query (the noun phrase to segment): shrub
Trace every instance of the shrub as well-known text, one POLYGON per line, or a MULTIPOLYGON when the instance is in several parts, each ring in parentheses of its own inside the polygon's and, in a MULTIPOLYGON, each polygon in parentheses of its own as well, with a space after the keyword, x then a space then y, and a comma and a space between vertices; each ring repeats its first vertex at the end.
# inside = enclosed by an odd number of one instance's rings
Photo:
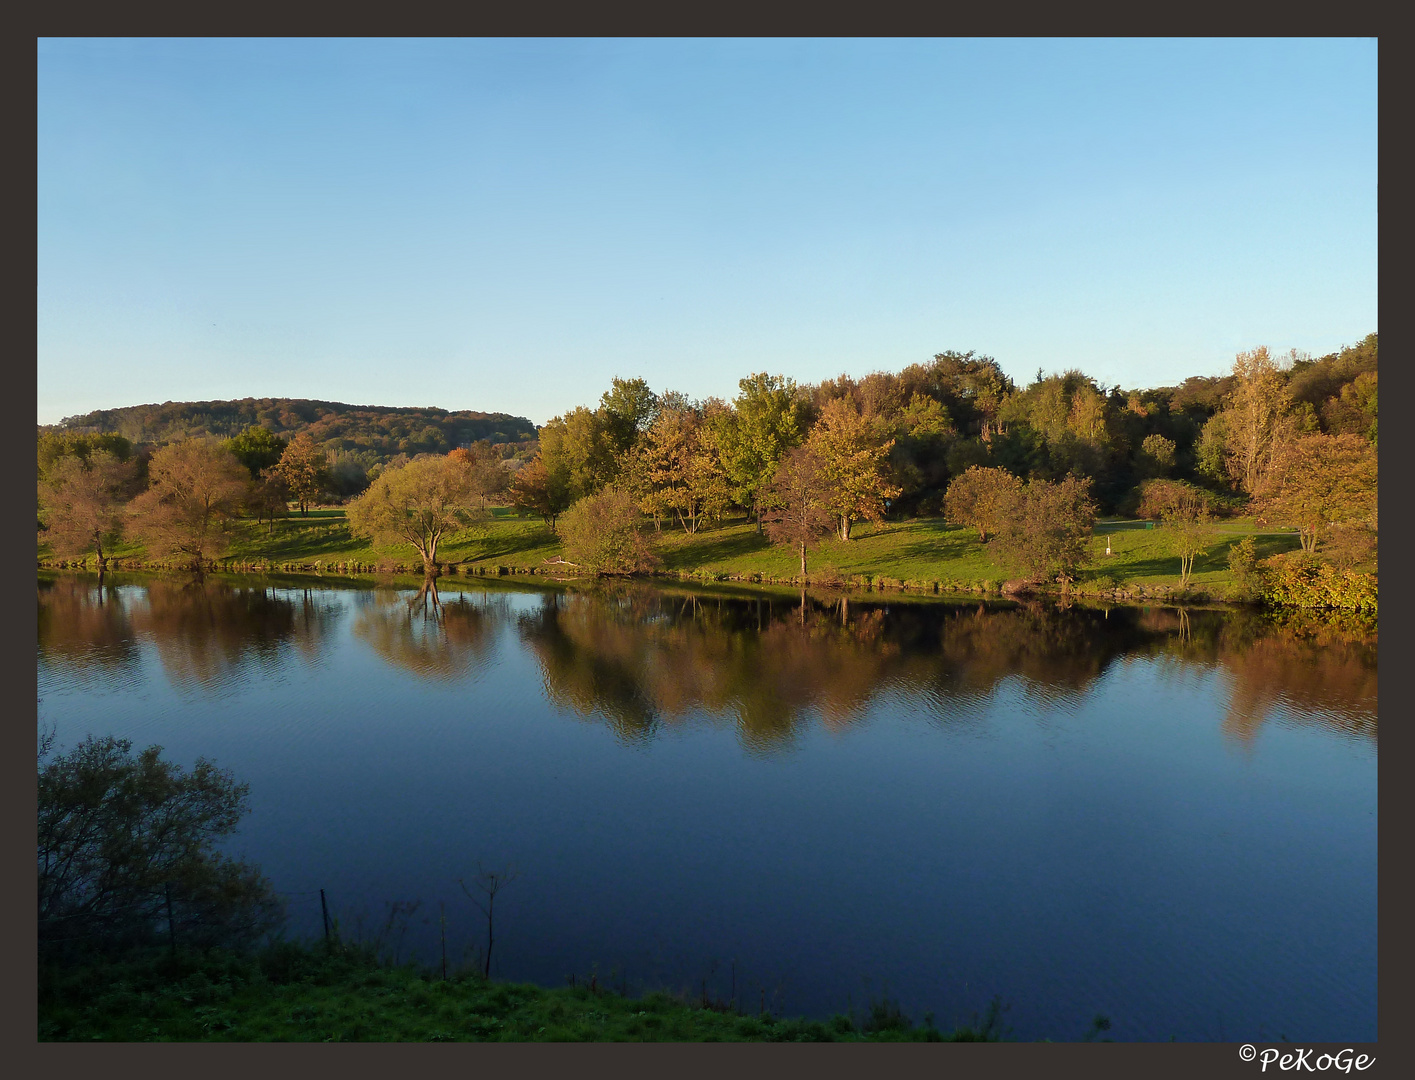
POLYGON ((1262 588, 1263 600, 1276 606, 1377 612, 1377 580, 1375 575, 1335 567, 1308 557, 1302 558, 1278 557, 1267 561, 1262 588))
POLYGON ((1138 487, 1139 497, 1136 512, 1138 517, 1154 520, 1164 518, 1178 507, 1188 505, 1197 505, 1204 514, 1213 514, 1213 495, 1196 486, 1183 481, 1155 479, 1147 481, 1138 487))
POLYGON ((1255 537, 1247 535, 1238 543, 1231 546, 1228 555, 1228 567, 1234 578, 1241 598, 1250 598, 1258 595, 1261 590, 1261 575, 1257 565, 1255 537))
POLYGON ((559 528, 566 559, 595 574, 631 574, 651 571, 659 565, 643 527, 642 516, 634 498, 623 489, 609 489, 577 501, 560 519, 559 528))

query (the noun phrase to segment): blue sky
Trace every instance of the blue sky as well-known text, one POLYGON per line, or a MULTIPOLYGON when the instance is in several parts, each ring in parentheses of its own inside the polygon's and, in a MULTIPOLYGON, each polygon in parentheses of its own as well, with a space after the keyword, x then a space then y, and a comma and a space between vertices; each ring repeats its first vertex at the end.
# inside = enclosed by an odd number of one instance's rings
POLYGON ((614 375, 646 377, 654 388, 732 398, 738 377, 764 370, 805 381, 900 368, 951 348, 992 354, 1015 379, 1076 366, 1106 383, 1148 387, 1227 370, 1235 352, 1260 344, 1321 354, 1377 329, 1377 51, 1375 41, 502 40, 450 41, 41 40, 38 49, 38 421, 141 402, 274 396, 511 412, 537 421, 597 399, 614 375))

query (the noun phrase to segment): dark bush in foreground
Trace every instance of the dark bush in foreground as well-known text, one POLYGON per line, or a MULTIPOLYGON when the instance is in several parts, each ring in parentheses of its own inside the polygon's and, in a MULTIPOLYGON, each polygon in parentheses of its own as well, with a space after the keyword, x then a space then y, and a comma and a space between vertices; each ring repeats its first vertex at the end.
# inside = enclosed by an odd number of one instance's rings
POLYGON ((189 772, 161 758, 156 746, 135 754, 128 740, 89 737, 65 754, 52 754, 52 740, 41 739, 38 778, 38 935, 41 955, 110 953, 163 941, 170 945, 242 947, 254 943, 280 922, 279 905, 256 867, 217 853, 214 846, 233 831, 246 808, 247 788, 203 758, 189 772))

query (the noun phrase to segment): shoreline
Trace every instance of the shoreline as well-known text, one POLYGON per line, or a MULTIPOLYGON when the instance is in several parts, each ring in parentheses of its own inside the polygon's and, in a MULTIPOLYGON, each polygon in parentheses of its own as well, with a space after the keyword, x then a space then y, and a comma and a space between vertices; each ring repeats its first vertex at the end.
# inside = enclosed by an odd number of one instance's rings
MULTIPOLYGON (((785 589, 886 596, 1015 602, 1036 599, 1138 604, 1161 602, 1174 606, 1217 607, 1226 609, 1263 608, 1263 604, 1217 596, 1203 590, 1140 584, 1110 590, 1087 588, 1085 582, 1068 590, 1022 582, 986 580, 973 583, 943 580, 900 579, 884 575, 777 577, 760 573, 735 574, 683 571, 622 575, 567 574, 561 567, 479 566, 447 566, 433 579, 440 583, 492 580, 539 586, 628 582, 653 585, 728 586, 746 593, 785 589)), ((203 573, 235 576, 309 578, 332 582, 382 582, 402 577, 410 588, 425 580, 419 564, 396 563, 383 566, 338 564, 322 566, 305 563, 260 563, 221 561, 208 564, 203 573)), ((171 575, 191 573, 191 568, 169 563, 128 563, 116 558, 106 567, 104 574, 171 575)), ((96 568, 75 560, 41 560, 37 567, 38 572, 100 574, 96 568)))
MULTIPOLYGON (((691 535, 667 530, 655 538, 662 566, 647 573, 608 576, 597 580, 629 580, 655 585, 731 586, 749 591, 764 589, 822 590, 836 594, 1011 600, 1085 601, 1112 604, 1216 605, 1233 610, 1263 606, 1275 610, 1347 611, 1324 595, 1296 597, 1297 603, 1266 603, 1241 587, 1227 565, 1227 551, 1241 535, 1257 536, 1260 556, 1283 554, 1297 548, 1297 535, 1241 521, 1226 522, 1186 586, 1181 586, 1163 533, 1140 519, 1098 521, 1093 543, 1117 541, 1115 557, 1097 554, 1067 587, 1009 576, 972 531, 933 517, 864 526, 849 542, 827 541, 804 576, 796 571, 794 554, 764 542, 745 519, 691 535)), ((305 516, 282 519, 272 533, 244 522, 237 528, 229 554, 204 561, 204 572, 237 575, 283 575, 363 581, 402 577, 423 581, 423 561, 409 550, 393 553, 364 544, 348 534, 342 508, 320 506, 305 516)), ((590 582, 597 578, 566 561, 558 538, 539 523, 497 507, 486 524, 446 541, 439 552, 438 581, 590 582)), ((172 558, 150 558, 141 546, 129 545, 108 558, 106 572, 182 573, 188 568, 172 558)), ((39 571, 97 571, 95 558, 60 559, 41 550, 36 561, 39 571)))

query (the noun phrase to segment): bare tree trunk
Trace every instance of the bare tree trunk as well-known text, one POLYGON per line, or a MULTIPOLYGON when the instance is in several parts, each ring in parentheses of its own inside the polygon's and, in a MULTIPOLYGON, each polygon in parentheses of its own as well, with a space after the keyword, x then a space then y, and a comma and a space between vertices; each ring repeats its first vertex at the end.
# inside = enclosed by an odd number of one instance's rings
POLYGON ((800 541, 800 559, 801 573, 803 577, 807 574, 807 549, 805 541, 800 541))

